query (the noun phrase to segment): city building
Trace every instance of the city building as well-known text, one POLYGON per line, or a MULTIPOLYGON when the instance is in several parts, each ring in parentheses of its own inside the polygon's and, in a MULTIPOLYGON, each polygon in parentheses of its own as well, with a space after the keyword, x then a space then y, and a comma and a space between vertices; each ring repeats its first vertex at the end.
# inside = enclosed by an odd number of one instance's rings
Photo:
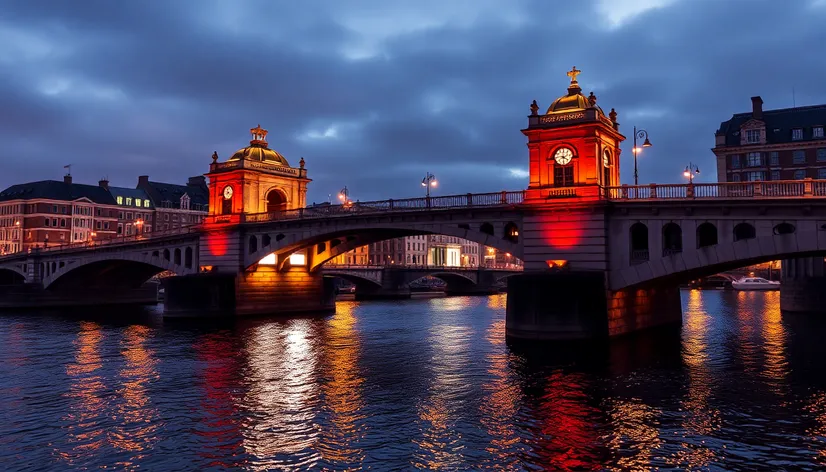
POLYGON ((128 236, 139 234, 151 233, 153 229, 153 225, 155 208, 148 195, 144 190, 131 188, 109 186, 108 180, 100 180, 99 185, 107 189, 114 198, 117 206, 119 207, 117 227, 117 236, 128 236))
POLYGON ((24 251, 37 247, 46 247, 53 245, 89 242, 98 239, 107 239, 115 236, 118 222, 118 209, 112 196, 106 189, 100 186, 73 183, 71 175, 66 175, 63 181, 47 180, 14 185, 0 193, 0 252, 4 253, 24 251))
POLYGON ((734 114, 731 119, 722 122, 715 136, 716 141, 713 150, 716 156, 718 182, 778 180, 826 179, 826 137, 823 130, 826 125, 826 105, 821 105, 769 110, 763 110, 763 100, 758 96, 751 98, 752 112, 734 114))
MULTIPOLYGON (((154 231, 168 231, 177 230, 183 227, 201 223, 208 213, 209 191, 204 176, 190 177, 186 185, 172 184, 150 181, 148 176, 144 175, 139 177, 136 189, 143 192, 139 195, 147 195, 149 202, 148 207, 145 199, 141 201, 144 205, 143 210, 154 208, 154 231)), ((138 198, 137 193, 131 196, 133 205, 135 205, 138 198)), ((130 197, 124 194, 124 206, 132 207, 125 200, 130 197)), ((146 223, 141 231, 146 232, 146 223)), ((136 205, 134 213, 139 213, 136 205)), ((124 225, 131 223, 125 220, 124 225)))

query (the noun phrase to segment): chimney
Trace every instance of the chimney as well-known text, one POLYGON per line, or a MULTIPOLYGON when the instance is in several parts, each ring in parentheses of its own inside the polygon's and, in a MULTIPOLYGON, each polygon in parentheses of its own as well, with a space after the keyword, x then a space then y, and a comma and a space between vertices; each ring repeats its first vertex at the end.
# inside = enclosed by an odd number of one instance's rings
POLYGON ((758 120, 762 120, 763 116, 763 108, 762 110, 763 101, 760 96, 756 96, 751 98, 752 104, 752 112, 753 118, 758 120))
POLYGON ((109 181, 105 179, 103 179, 99 181, 99 185, 102 189, 103 188, 108 191, 109 189, 109 181))
POLYGON ((187 185, 191 186, 200 187, 205 187, 206 185, 206 180, 204 176, 195 176, 193 177, 189 177, 187 185))
POLYGON ((64 183, 67 184, 71 185, 72 183, 72 176, 68 174, 64 176, 64 183))
POLYGON ((142 175, 144 176, 139 176, 138 183, 138 188, 140 188, 142 186, 148 185, 149 179, 148 181, 149 177, 148 175, 142 175))

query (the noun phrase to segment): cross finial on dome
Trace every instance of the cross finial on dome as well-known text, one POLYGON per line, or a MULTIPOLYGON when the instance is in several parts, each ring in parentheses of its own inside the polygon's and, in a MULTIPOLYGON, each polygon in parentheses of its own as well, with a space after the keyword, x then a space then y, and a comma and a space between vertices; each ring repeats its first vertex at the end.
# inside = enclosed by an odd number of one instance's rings
POLYGON ((577 77, 582 71, 577 69, 575 65, 570 72, 568 70, 567 74, 571 79, 571 84, 576 84, 577 82, 577 77))
POLYGON ((269 131, 262 129, 259 123, 258 126, 249 130, 252 136, 252 140, 250 141, 251 145, 262 145, 266 147, 267 145, 266 137, 269 131))

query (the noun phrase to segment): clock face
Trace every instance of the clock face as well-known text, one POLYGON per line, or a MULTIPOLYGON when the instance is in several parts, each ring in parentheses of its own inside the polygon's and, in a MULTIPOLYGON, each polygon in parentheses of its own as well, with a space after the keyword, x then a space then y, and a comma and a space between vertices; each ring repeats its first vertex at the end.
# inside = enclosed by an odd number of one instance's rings
POLYGON ((605 168, 606 168, 610 167, 611 157, 610 151, 606 150, 603 155, 603 164, 605 168))
POLYGON ((554 155, 554 159, 558 165, 566 165, 571 162, 573 157, 573 153, 571 149, 566 147, 564 147, 557 150, 554 155))
POLYGON ((233 194, 233 188, 229 185, 223 188, 223 195, 226 200, 231 199, 231 198, 233 194))

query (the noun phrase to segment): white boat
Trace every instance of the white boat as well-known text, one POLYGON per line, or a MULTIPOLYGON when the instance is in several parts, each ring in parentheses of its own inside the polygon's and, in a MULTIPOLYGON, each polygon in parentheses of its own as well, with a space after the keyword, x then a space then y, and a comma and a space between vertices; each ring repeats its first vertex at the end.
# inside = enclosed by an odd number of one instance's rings
POLYGON ((763 278, 755 277, 745 277, 732 282, 732 287, 737 290, 752 291, 779 290, 780 288, 780 281, 771 281, 763 278))

